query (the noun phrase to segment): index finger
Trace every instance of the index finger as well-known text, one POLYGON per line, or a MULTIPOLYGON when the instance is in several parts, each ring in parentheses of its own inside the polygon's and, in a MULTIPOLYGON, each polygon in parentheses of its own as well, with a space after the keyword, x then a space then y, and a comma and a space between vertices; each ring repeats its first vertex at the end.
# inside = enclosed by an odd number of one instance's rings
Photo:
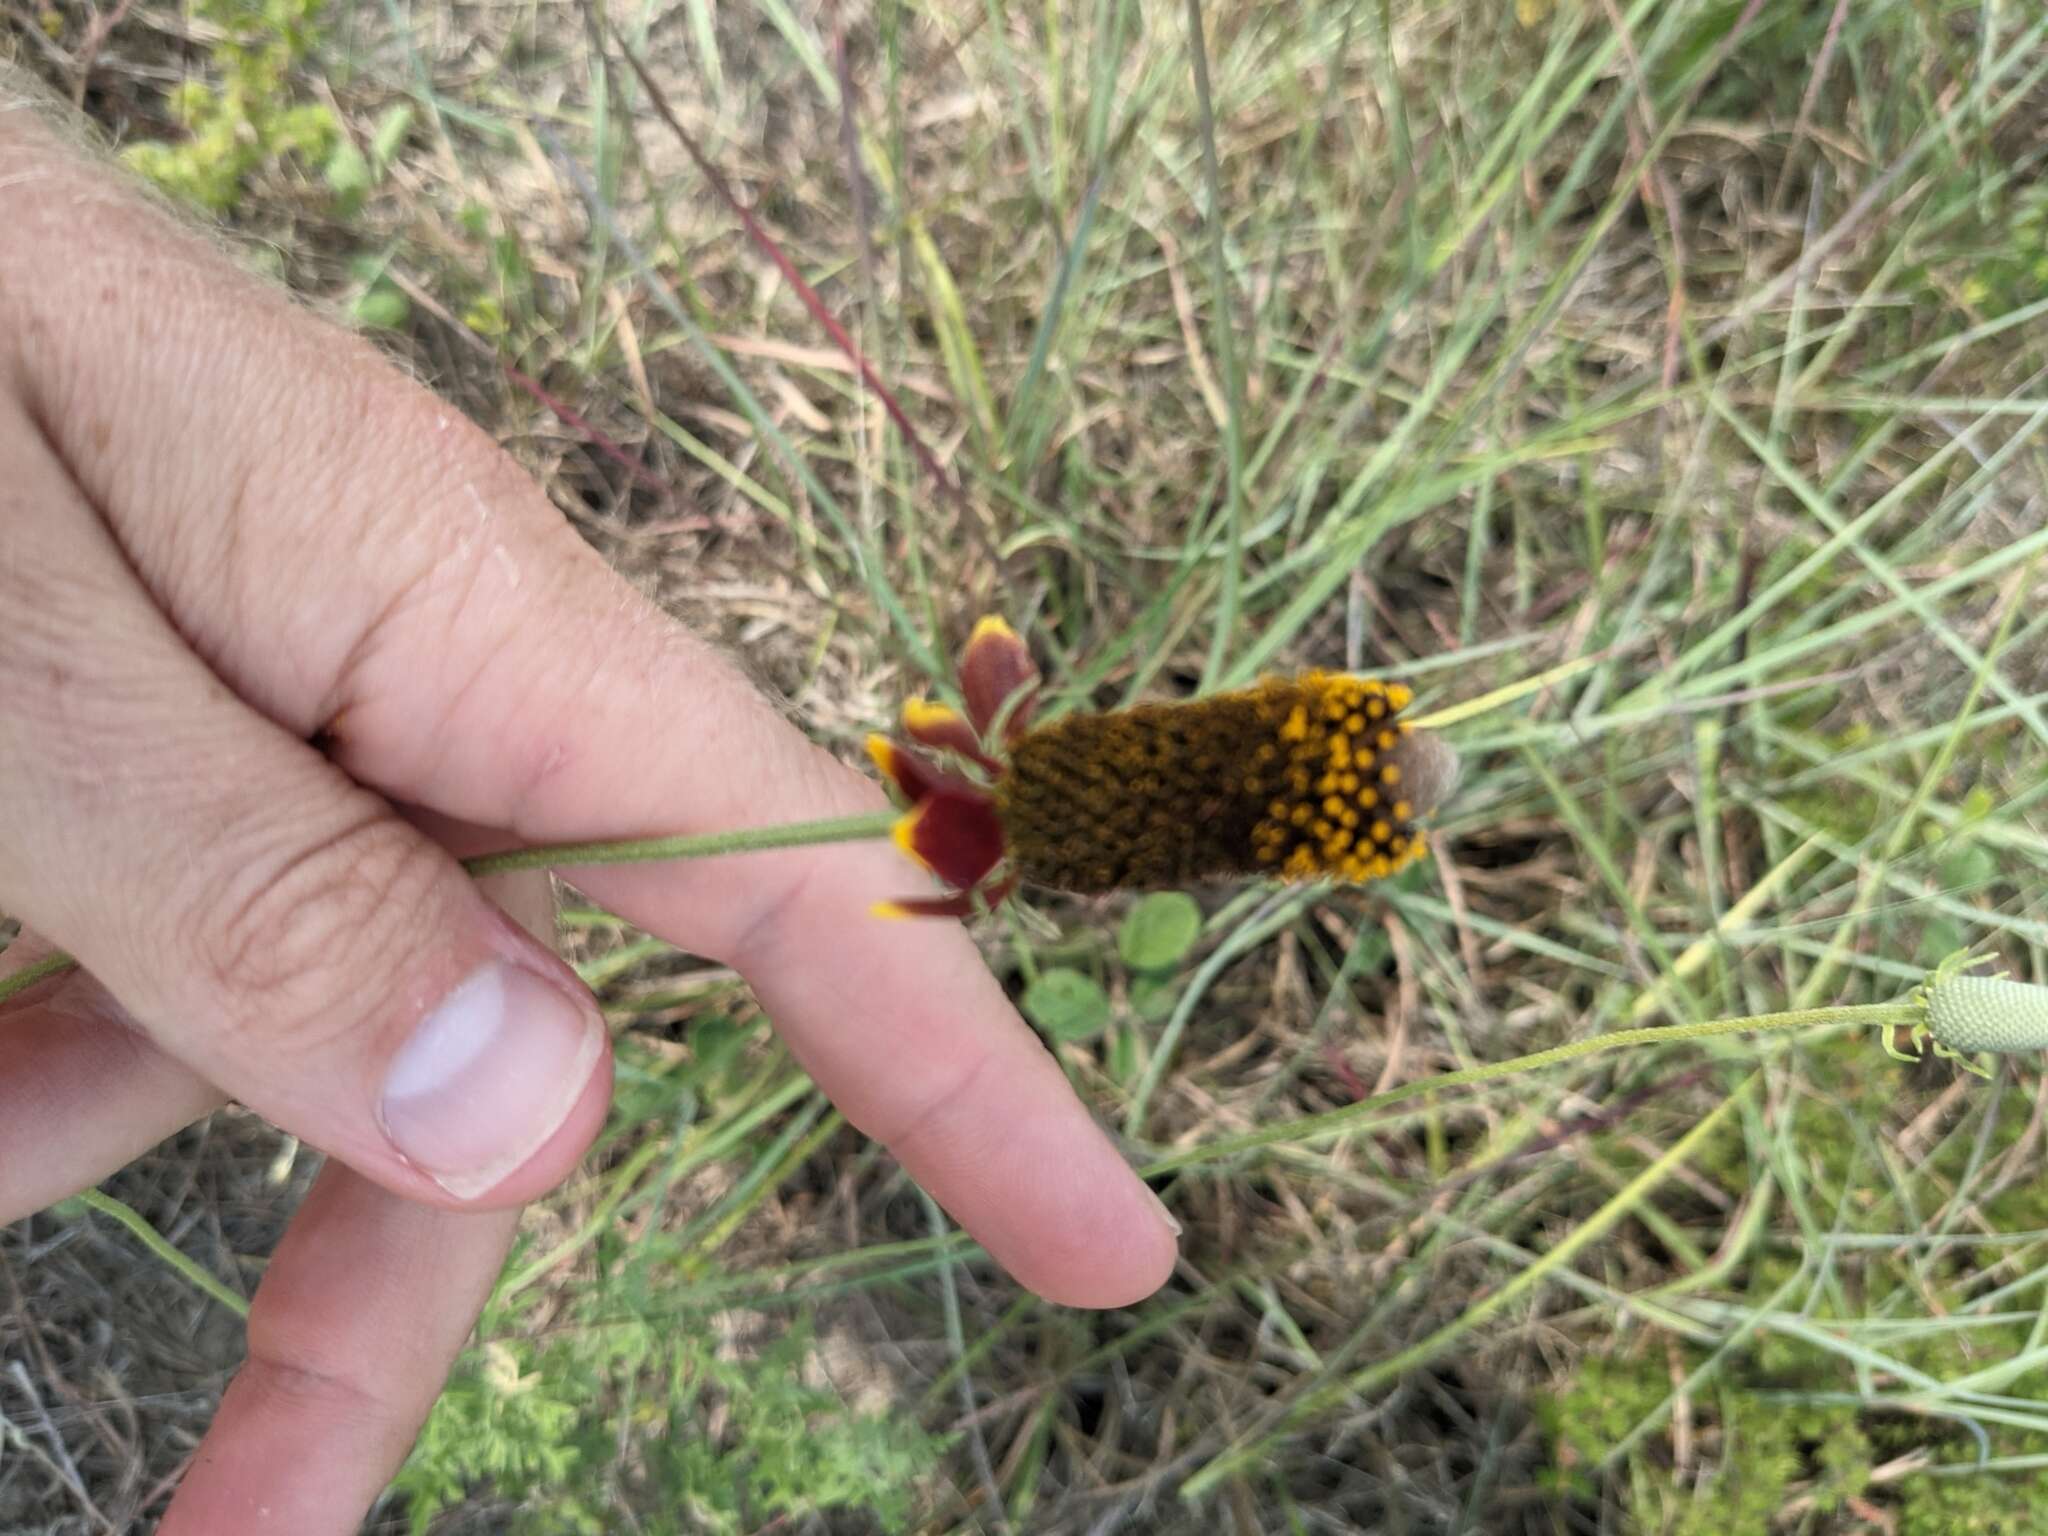
MULTIPOLYGON (((788 849, 671 866, 614 866, 574 871, 579 887, 652 932, 734 966, 748 979, 791 1050, 855 1125, 889 1146, 912 1175, 1019 1281, 1052 1300, 1090 1306, 1126 1305, 1156 1290, 1173 1268, 1176 1227, 1077 1099, 1058 1066, 1010 1005, 964 931, 951 923, 871 917, 872 904, 914 888, 922 873, 885 842, 788 849)), ((540 842, 663 831, 705 832, 853 814, 887 804, 878 787, 804 739, 713 655, 671 638, 648 650, 639 624, 597 638, 619 647, 551 727, 546 689, 529 687, 469 739, 554 768, 491 807, 464 806, 540 842), (656 676, 678 723, 647 737, 650 712, 639 686, 656 676)), ((413 798, 474 797, 489 778, 478 768, 451 772, 444 757, 425 776, 388 781, 390 740, 375 722, 416 711, 433 714, 439 701, 410 695, 416 672, 396 672, 358 685, 343 760, 360 776, 413 798)), ((472 643, 516 648, 519 635, 482 631, 472 643)), ((494 707, 473 692, 462 701, 472 721, 494 707)))

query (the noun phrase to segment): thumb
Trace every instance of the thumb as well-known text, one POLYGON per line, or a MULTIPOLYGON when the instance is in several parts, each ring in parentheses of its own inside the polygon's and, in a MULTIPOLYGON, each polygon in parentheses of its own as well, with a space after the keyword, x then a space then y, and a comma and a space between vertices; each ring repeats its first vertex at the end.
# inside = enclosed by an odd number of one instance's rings
POLYGON ((593 1001, 569 968, 487 901, 449 853, 306 745, 248 708, 195 657, 135 581, 111 540, 35 436, 22 432, 4 444, 11 477, 0 488, 0 566, 41 593, 32 625, 0 625, 0 776, 16 814, 0 819, 0 903, 77 956, 166 1052, 256 1111, 398 1193, 439 1203, 519 1204, 560 1180, 602 1120, 610 1083, 608 1039, 593 1001))

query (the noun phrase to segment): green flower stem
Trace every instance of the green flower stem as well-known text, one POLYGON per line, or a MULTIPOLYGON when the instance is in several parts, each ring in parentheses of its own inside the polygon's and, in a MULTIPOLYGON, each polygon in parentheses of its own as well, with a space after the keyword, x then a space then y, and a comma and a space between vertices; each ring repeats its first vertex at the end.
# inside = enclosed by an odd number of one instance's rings
POLYGON ((76 963, 69 956, 61 952, 54 952, 18 971, 0 979, 0 1003, 9 997, 51 976, 69 969, 76 963))
POLYGON ((554 845, 508 851, 465 860, 463 865, 473 877, 540 868, 679 860, 878 838, 889 834, 901 813, 891 811, 697 836, 554 845))
POLYGON ((143 1216, 125 1203, 96 1189, 87 1189, 63 1204, 75 1204, 108 1216, 130 1232, 155 1256, 198 1289, 245 1321, 249 1311, 249 1303, 165 1239, 143 1216))
MULTIPOLYGON (((464 860, 464 868, 474 877, 524 870, 657 861, 677 861, 759 851, 875 839, 888 835, 900 815, 891 811, 693 836, 550 845, 504 851, 464 860)), ((0 980, 0 1003, 44 979, 70 969, 76 962, 63 953, 54 953, 0 980)))
POLYGON ((1855 1025, 1875 1028, 1914 1025, 1924 1020, 1924 1007, 1915 1001, 1819 1008, 1662 1027, 1644 1027, 1596 1035, 1536 1053, 1411 1081, 1330 1112, 1263 1127, 1237 1136, 1194 1145, 1156 1161, 1138 1170, 1148 1178, 1282 1142, 1305 1144, 1348 1133, 1380 1109, 1408 1099, 1451 1088, 1484 1083, 1615 1050, 1730 1034, 1796 1030, 1836 1025, 1855 1025))

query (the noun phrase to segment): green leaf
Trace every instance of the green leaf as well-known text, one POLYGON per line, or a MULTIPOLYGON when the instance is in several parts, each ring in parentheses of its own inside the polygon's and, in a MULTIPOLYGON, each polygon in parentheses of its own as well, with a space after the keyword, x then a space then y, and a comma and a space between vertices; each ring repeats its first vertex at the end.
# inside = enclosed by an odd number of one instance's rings
POLYGON ((350 313, 355 322, 367 328, 395 329, 403 325, 409 316, 409 303, 405 295, 394 286, 380 281, 370 287, 353 302, 350 313))
POLYGON ((754 1032, 752 1025, 715 1017, 701 1020, 692 1025, 689 1036, 690 1045, 699 1071, 713 1075, 722 1073, 737 1062, 754 1032))
POLYGON ((1126 963, 1139 972, 1169 969, 1187 953, 1198 938, 1202 919, 1200 908, 1192 898, 1181 892, 1163 892, 1146 895, 1130 910, 1118 932, 1118 948, 1126 963))
POLYGON ((1049 1035, 1059 1040, 1079 1040, 1092 1037, 1104 1027, 1111 1012, 1108 997, 1097 983, 1084 974, 1067 968, 1053 968, 1042 973, 1025 991, 1021 1001, 1024 1014, 1049 1035))
POLYGON ((359 205, 372 184, 371 165, 351 139, 344 137, 336 145, 325 165, 323 175, 328 186, 335 195, 344 213, 352 212, 359 205))
POLYGON ((1949 892, 1976 892, 1999 878, 1999 863, 1994 854, 1981 843, 1971 842, 1949 850, 1941 860, 1939 867, 1943 885, 1949 892))
POLYGON ((402 146, 414 120, 414 112, 410 103, 400 102, 385 111, 379 118, 372 135, 370 158, 380 176, 387 169, 402 146))
POLYGON ((1157 1024, 1169 1016, 1182 990, 1178 979, 1142 974, 1132 979, 1128 994, 1131 1009, 1143 1022, 1157 1024))
POLYGON ((1916 963, 1930 968, 1942 958, 1967 944, 1968 940, 1961 925, 1947 916, 1937 916, 1927 921, 1922 929, 1916 955, 1916 963))

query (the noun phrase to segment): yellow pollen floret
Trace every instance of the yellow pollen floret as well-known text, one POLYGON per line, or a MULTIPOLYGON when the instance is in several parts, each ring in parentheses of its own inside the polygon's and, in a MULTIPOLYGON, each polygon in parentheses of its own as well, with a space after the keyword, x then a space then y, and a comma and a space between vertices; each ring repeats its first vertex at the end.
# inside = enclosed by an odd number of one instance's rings
POLYGON ((1373 869, 1398 869, 1408 858, 1389 859, 1385 852, 1394 838, 1406 834, 1418 797, 1392 798, 1379 788, 1400 782, 1399 765, 1385 759, 1401 745, 1393 687, 1373 680, 1319 673, 1270 687, 1276 696, 1267 714, 1274 767, 1259 801, 1262 814, 1249 842, 1259 863, 1288 878, 1333 874, 1352 879, 1374 878, 1373 869))
POLYGON ((1094 715, 1072 714, 1029 727, 1008 744, 1007 762, 990 787, 1009 867, 1026 883, 1078 892, 1184 886, 1228 874, 1262 873, 1290 880, 1332 876, 1363 881, 1404 866, 1422 847, 1412 825, 1438 798, 1426 773, 1398 795, 1391 791, 1410 762, 1396 716, 1407 693, 1386 682, 1314 671, 1298 677, 1268 679, 1248 689, 1094 715))

